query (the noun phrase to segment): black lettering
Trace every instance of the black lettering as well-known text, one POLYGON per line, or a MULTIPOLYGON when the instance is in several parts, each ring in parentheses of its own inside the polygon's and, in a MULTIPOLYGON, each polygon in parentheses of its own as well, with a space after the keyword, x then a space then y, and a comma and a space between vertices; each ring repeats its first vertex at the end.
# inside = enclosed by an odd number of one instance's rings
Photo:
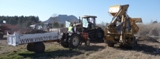
POLYGON ((33 39, 30 38, 30 40, 29 38, 30 42, 33 42, 33 39))
POLYGON ((24 39, 20 39, 20 42, 23 43, 24 43, 24 39))
POLYGON ((46 39, 49 40, 49 36, 46 36, 46 39))
POLYGON ((57 39, 57 36, 54 36, 54 39, 57 39))
POLYGON ((42 37, 40 37, 40 40, 43 41, 42 37))
POLYGON ((40 40, 38 41, 42 41, 40 37, 38 39, 40 40))
POLYGON ((39 41, 39 38, 37 36, 36 40, 39 41))
POLYGON ((26 43, 29 43, 30 40, 28 39, 26 39, 26 43))
POLYGON ((50 35, 48 38, 51 39, 52 39, 50 35))

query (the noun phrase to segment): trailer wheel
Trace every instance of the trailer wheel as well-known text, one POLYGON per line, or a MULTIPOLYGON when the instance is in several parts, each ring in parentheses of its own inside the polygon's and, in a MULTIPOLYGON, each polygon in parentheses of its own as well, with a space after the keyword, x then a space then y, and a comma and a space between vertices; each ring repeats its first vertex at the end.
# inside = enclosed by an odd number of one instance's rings
POLYGON ((98 40, 99 41, 103 41, 104 35, 104 31, 101 29, 97 29, 96 35, 98 40))
POLYGON ((85 45, 88 46, 90 46, 90 39, 89 39, 85 41, 85 45))
POLYGON ((70 37, 69 41, 70 47, 73 48, 77 48, 80 44, 81 40, 78 34, 74 34, 70 37))
POLYGON ((27 50, 30 51, 34 51, 34 43, 28 43, 27 46, 27 50))
POLYGON ((0 38, 3 38, 3 34, 0 34, 0 38))
POLYGON ((37 53, 43 53, 45 49, 45 46, 43 42, 38 42, 34 43, 34 52, 37 53))

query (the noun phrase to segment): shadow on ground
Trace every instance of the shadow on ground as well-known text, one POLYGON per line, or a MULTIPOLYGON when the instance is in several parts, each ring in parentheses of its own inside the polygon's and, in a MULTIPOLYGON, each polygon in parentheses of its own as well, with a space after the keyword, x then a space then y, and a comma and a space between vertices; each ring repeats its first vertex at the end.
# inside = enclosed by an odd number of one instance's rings
POLYGON ((51 51, 39 54, 33 53, 28 54, 30 53, 20 53, 19 55, 23 56, 25 58, 29 57, 30 58, 50 58, 63 57, 70 57, 82 54, 82 52, 75 51, 67 50, 58 50, 54 51, 51 51))
POLYGON ((104 49, 105 47, 106 46, 101 46, 94 45, 90 46, 82 46, 77 49, 88 51, 97 51, 101 49, 104 49))
POLYGON ((134 48, 127 48, 121 47, 117 47, 117 49, 126 50, 126 51, 131 50, 144 53, 147 54, 156 55, 160 55, 160 48, 158 48, 144 44, 139 44, 134 48))
POLYGON ((156 41, 160 38, 146 36, 141 36, 136 40, 139 41, 144 41, 156 43, 159 43, 159 41, 156 41))
POLYGON ((102 46, 97 46, 93 45, 91 46, 82 46, 76 49, 70 50, 69 49, 65 50, 61 50, 49 51, 41 54, 29 53, 20 53, 19 55, 24 57, 25 58, 29 57, 30 58, 39 58, 41 57, 44 58, 42 57, 46 58, 50 58, 63 57, 70 57, 82 54, 83 54, 85 53, 80 50, 91 51, 99 51, 97 50, 105 48, 102 46))

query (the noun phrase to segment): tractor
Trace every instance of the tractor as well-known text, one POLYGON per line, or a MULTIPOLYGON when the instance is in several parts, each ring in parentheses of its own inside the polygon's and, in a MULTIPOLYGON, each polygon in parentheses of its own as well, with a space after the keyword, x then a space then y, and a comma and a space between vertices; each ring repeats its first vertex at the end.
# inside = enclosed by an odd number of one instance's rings
POLYGON ((92 16, 86 15, 81 18, 83 19, 79 19, 79 22, 72 23, 75 29, 76 29, 74 33, 67 33, 67 32, 62 34, 61 45, 64 47, 77 48, 80 44, 81 46, 82 42, 85 42, 85 45, 88 46, 90 45, 90 42, 103 42, 104 34, 104 32, 100 27, 96 26, 95 22, 96 16, 92 16))
POLYGON ((127 15, 127 10, 129 6, 129 4, 125 4, 127 5, 116 5, 112 6, 109 8, 109 12, 113 17, 111 22, 105 29, 105 40, 104 40, 106 44, 107 42, 108 46, 113 47, 114 47, 115 44, 119 44, 119 46, 127 47, 131 47, 132 48, 136 46, 137 45, 137 41, 135 36, 133 35, 135 34, 139 31, 139 27, 135 24, 137 23, 141 23, 142 22, 141 18, 133 18, 129 17, 128 13, 127 15))
POLYGON ((104 32, 102 28, 97 26, 96 25, 96 20, 97 16, 92 16, 86 15, 82 17, 82 22, 83 26, 82 24, 83 28, 83 31, 85 31, 89 33, 89 37, 91 42, 103 42, 104 40, 103 41, 104 36, 104 32))

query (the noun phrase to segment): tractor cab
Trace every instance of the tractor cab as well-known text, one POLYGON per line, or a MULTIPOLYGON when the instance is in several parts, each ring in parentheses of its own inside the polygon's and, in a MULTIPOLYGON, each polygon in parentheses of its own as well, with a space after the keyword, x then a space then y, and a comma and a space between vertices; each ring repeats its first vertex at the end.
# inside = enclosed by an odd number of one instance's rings
POLYGON ((95 21, 97 17, 98 16, 90 16, 86 15, 82 17, 82 21, 83 25, 84 28, 93 29, 94 29, 96 24, 94 23, 97 21, 95 21))

